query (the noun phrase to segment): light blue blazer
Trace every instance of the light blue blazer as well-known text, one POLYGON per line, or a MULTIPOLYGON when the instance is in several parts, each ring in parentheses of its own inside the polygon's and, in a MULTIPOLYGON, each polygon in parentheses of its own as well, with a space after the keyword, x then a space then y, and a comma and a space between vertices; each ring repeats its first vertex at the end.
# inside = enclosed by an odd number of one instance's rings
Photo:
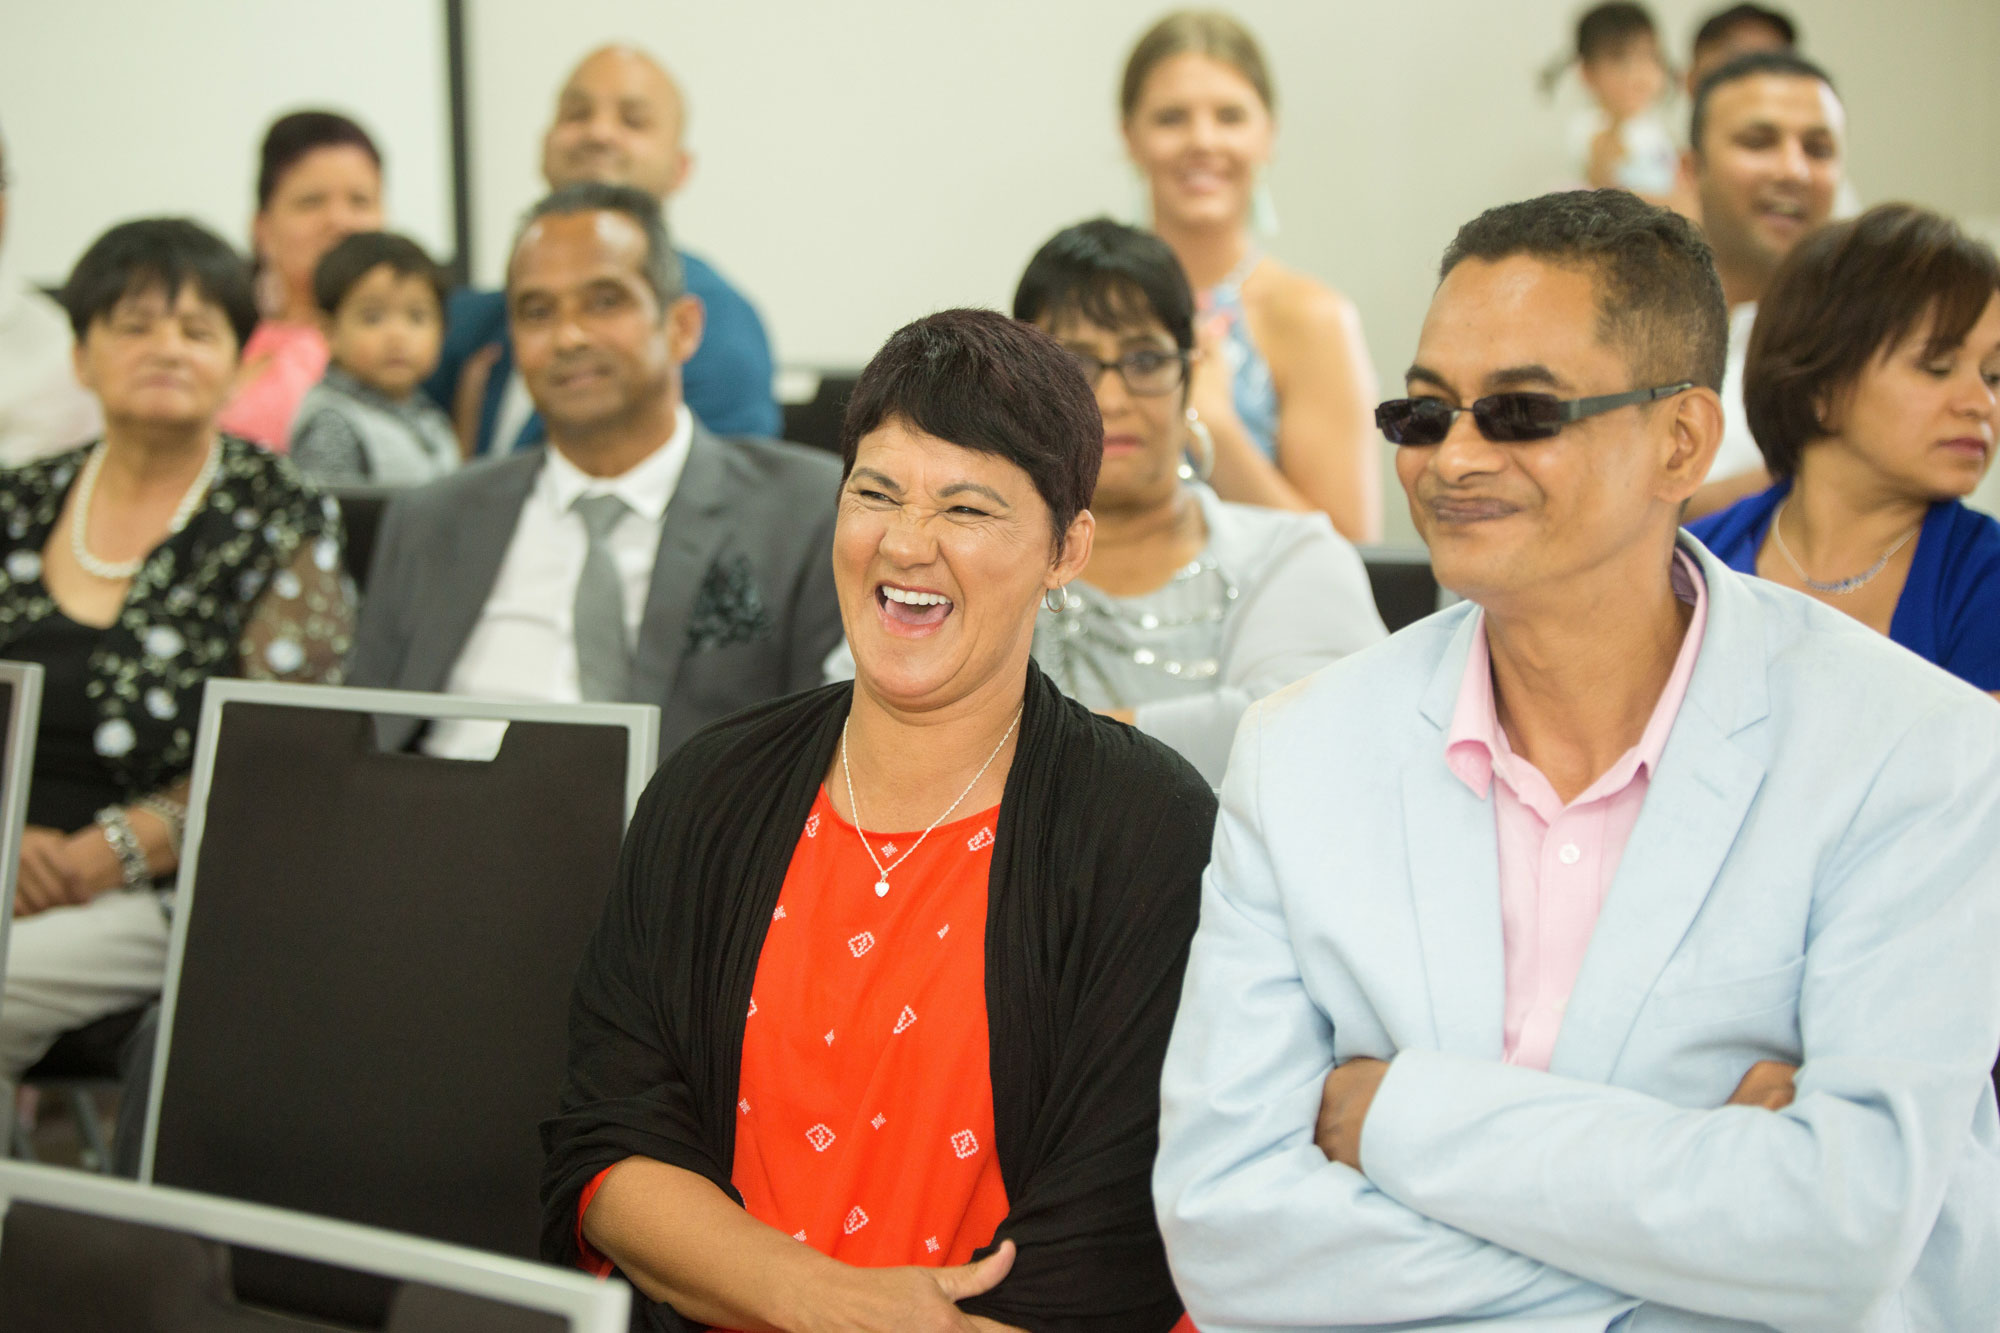
POLYGON ((1245 717, 1230 764, 1179 1016, 1166 1062, 1155 1202, 1178 1286, 1203 1332, 1379 1326, 1548 1330, 1992 1330, 2000 1327, 2000 1128, 1990 1074, 2000 1042, 2000 704, 1831 609, 1723 566, 1683 533, 1707 578, 1710 612, 1694 675, 1593 936, 1547 1073, 1502 1065, 1503 968, 1494 811, 1446 768, 1443 745, 1477 619, 1469 605, 1444 611, 1259 703, 1245 717), (1329 1162, 1311 1140, 1324 1078, 1335 1063, 1362 1056, 1393 1060, 1362 1131, 1363 1173, 1329 1162), (1800 1062, 1795 1102, 1783 1112, 1721 1105, 1758 1059, 1800 1062))

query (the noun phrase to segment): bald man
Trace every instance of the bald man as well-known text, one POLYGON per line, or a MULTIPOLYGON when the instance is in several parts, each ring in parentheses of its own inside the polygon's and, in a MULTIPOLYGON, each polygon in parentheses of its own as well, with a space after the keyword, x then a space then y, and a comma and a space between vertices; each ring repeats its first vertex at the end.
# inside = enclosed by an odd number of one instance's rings
MULTIPOLYGON (((632 186, 666 202, 687 180, 694 159, 684 146, 685 100, 673 77, 647 53, 628 46, 606 46, 584 57, 564 83, 543 141, 542 172, 551 190, 586 182, 632 186)), ((454 419, 461 441, 475 454, 502 454, 544 443, 547 433, 518 372, 508 334, 503 292, 467 290, 456 294, 449 307, 446 345, 426 390, 454 419)), ((765 330, 753 306, 704 260, 681 250, 686 292, 700 303, 704 325, 698 349, 684 367, 684 401, 700 422, 716 435, 776 437, 782 422, 772 389, 773 365, 765 330)))

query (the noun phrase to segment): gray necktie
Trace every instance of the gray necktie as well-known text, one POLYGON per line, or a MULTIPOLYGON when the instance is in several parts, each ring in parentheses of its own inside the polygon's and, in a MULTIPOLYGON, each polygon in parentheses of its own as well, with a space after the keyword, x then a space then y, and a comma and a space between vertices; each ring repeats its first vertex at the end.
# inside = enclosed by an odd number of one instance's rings
POLYGON ((582 698, 586 701, 626 701, 631 675, 631 651, 625 625, 622 583, 607 541, 615 526, 632 511, 616 494, 579 497, 572 507, 582 520, 587 534, 587 551, 574 597, 573 626, 582 698))

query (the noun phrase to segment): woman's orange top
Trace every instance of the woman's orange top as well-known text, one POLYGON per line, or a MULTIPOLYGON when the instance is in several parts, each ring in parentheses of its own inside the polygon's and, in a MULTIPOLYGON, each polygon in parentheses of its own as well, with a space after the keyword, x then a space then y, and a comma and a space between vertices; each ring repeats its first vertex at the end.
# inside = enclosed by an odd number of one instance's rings
POLYGON ((751 1215, 844 1262, 861 1266, 961 1264, 992 1239, 1009 1206, 994 1149, 984 958, 988 884, 997 807, 934 829, 920 845, 916 833, 868 834, 884 866, 916 847, 889 875, 890 892, 876 896, 879 875, 854 826, 837 816, 823 787, 794 852, 759 962, 745 1029, 732 1179, 751 1215))

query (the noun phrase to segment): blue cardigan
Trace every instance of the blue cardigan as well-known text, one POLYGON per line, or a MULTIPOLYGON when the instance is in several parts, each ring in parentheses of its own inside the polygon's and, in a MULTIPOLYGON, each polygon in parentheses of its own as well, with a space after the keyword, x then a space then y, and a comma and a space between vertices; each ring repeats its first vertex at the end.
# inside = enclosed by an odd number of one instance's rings
MULTIPOLYGON (((782 431, 781 414, 773 393, 773 362, 765 330, 755 308, 710 265, 683 250, 680 254, 688 292, 702 300, 706 316, 702 343, 683 369, 683 396, 692 413, 715 435, 777 437, 782 431)), ((496 442, 492 439, 506 382, 514 371, 503 292, 466 289, 454 293, 448 305, 446 337, 438 366, 423 388, 448 415, 452 413, 458 383, 468 358, 485 346, 498 345, 501 349, 482 398, 475 452, 482 456, 542 443, 546 434, 538 412, 530 417, 518 441, 496 442)))
MULTIPOLYGON (((2000 692, 2000 522, 1952 500, 1932 504, 1922 524, 1909 573, 1891 621, 1890 639, 1981 689, 2000 692)), ((1688 525, 1688 530, 1729 567, 1754 575, 1757 555, 1780 503, 1791 490, 1788 480, 1688 525)))

